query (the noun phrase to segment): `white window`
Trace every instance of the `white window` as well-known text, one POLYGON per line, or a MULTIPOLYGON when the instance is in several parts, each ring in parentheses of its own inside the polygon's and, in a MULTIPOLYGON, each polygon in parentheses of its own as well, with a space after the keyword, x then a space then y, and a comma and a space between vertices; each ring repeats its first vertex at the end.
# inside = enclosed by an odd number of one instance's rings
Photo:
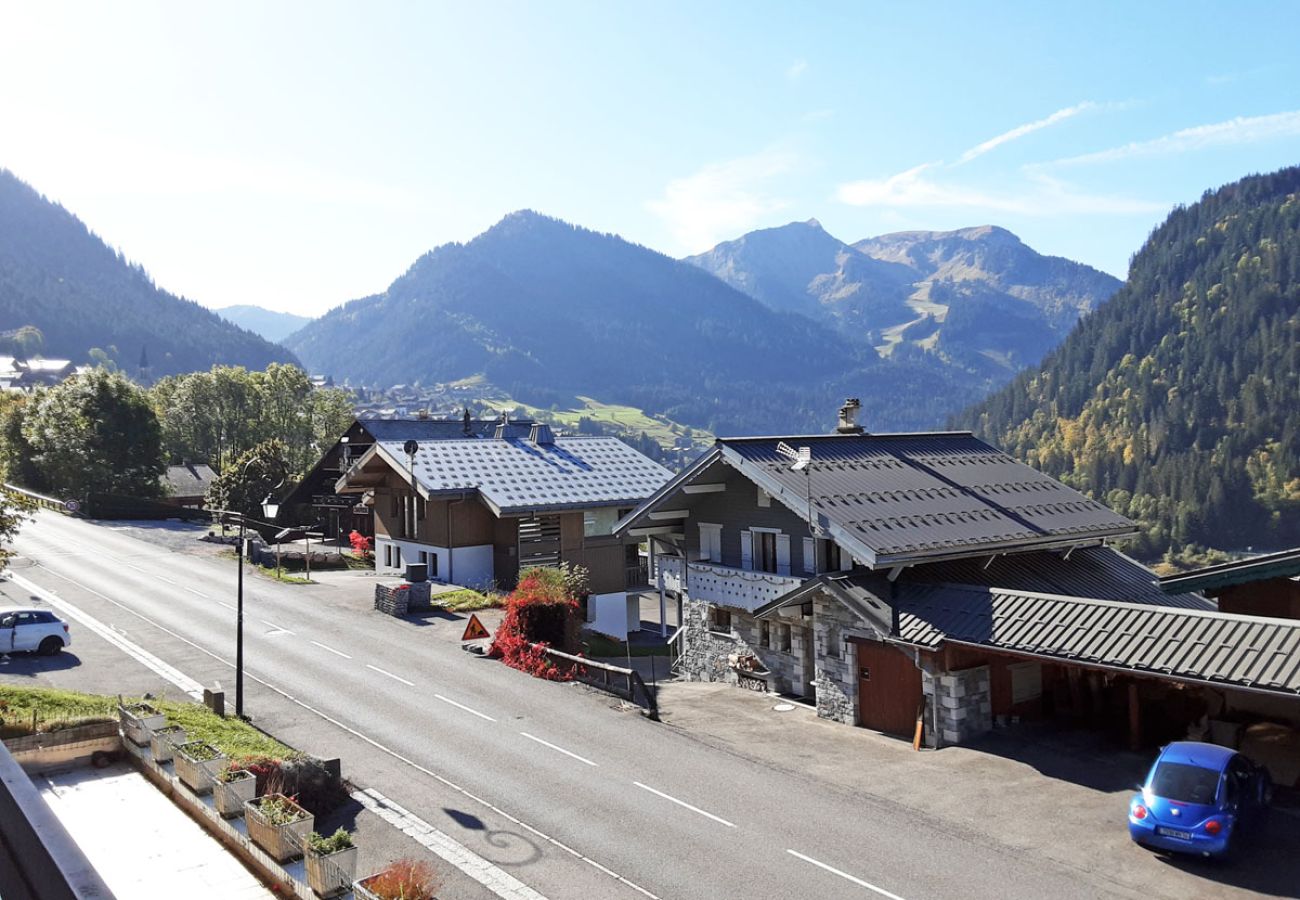
POLYGON ((393 545, 394 555, 394 566, 397 568, 401 568, 403 564, 402 561, 402 553, 400 545, 393 545))
POLYGON ((816 561, 816 545, 814 539, 810 537, 806 537, 802 539, 802 549, 801 560, 803 573, 808 574, 815 574, 817 570, 816 561))
POLYGON ((771 495, 769 494, 763 489, 760 486, 757 490, 757 505, 761 508, 769 508, 771 505, 771 495))
POLYGON ((393 545, 389 544, 385 544, 385 567, 391 568, 393 564, 392 557, 393 545))
POLYGON ((717 524, 699 523, 700 533, 700 560, 709 562, 720 563, 722 559, 721 552, 721 542, 722 526, 717 524))

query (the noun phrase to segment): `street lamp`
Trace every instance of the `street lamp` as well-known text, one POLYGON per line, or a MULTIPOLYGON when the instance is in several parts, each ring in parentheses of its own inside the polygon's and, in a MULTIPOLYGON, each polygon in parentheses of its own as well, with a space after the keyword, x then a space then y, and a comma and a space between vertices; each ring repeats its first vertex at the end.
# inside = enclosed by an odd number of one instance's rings
MULTIPOLYGON (((244 617, 243 570, 246 524, 248 520, 243 513, 234 513, 238 520, 240 530, 237 547, 238 572, 237 577, 237 634, 235 713, 237 719, 244 719, 243 701, 244 693, 244 617)), ((268 493, 262 504, 262 509, 267 520, 273 520, 278 512, 279 506, 268 493)))

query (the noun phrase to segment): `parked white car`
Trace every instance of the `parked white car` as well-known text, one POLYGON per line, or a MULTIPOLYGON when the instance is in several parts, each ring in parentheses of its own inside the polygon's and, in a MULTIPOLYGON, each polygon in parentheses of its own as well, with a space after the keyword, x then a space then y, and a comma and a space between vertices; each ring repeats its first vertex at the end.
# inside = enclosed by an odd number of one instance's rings
POLYGON ((15 609, 0 609, 0 653, 19 652, 35 652, 44 655, 55 655, 71 644, 69 624, 48 610, 19 608, 15 609))

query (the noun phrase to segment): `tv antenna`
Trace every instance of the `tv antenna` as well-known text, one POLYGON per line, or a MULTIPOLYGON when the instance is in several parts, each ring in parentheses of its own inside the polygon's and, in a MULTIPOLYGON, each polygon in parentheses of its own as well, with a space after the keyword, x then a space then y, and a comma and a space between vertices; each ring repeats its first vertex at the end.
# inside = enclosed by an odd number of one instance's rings
POLYGON ((806 479, 807 520, 810 532, 814 537, 820 536, 813 513, 812 489, 811 485, 812 463, 811 447, 803 446, 796 449, 782 441, 775 447, 779 455, 791 461, 790 471, 804 471, 806 479))

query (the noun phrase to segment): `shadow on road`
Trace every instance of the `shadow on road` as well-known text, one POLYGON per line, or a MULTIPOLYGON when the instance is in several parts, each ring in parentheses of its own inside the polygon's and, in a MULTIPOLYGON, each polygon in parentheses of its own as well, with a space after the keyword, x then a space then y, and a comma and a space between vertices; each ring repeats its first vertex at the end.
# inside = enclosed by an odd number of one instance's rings
POLYGON ((426 610, 410 613, 402 617, 403 620, 422 627, 431 625, 438 621, 464 621, 467 616, 438 608, 426 610))
POLYGON ((18 653, 0 657, 0 674, 15 676, 35 677, 46 673, 74 668, 81 665, 82 661, 76 654, 69 651, 64 651, 54 656, 43 656, 35 654, 18 653))
POLYGON ((516 833, 504 830, 488 831, 485 823, 478 817, 472 814, 458 809, 444 808, 443 812, 463 829, 473 831, 483 831, 486 843, 491 847, 505 852, 494 856, 487 854, 482 854, 494 863, 509 865, 525 865, 533 862, 540 858, 541 854, 539 849, 532 840, 516 833))
POLYGON ((1047 722, 1024 724, 989 733, 964 745, 969 749, 986 753, 1028 765, 1047 777, 1071 783, 1100 792, 1111 793, 1131 788, 1144 778, 1156 753, 1135 753, 1120 748, 1104 735, 1084 729, 1073 729, 1047 722))
POLYGON ((1273 809, 1268 818, 1248 838, 1244 835, 1232 858, 1223 862, 1194 857, 1169 855, 1159 857, 1164 864, 1193 876, 1262 895, 1295 898, 1300 890, 1300 856, 1295 851, 1300 845, 1300 817, 1273 809))

